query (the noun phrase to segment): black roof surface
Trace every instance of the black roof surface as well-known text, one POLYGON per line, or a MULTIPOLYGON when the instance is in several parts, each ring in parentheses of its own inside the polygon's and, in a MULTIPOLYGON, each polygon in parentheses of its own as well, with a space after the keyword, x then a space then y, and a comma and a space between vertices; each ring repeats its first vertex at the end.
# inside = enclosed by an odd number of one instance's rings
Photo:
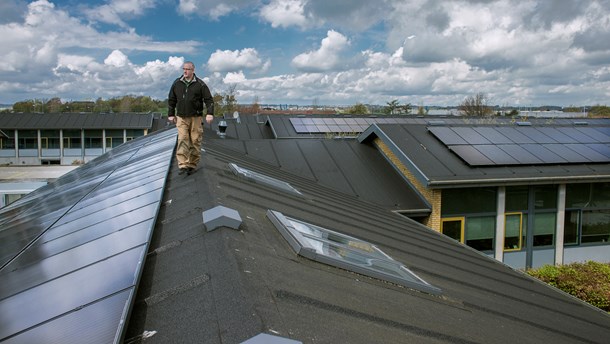
POLYGON ((385 142, 406 165, 417 166, 417 170, 421 171, 420 178, 430 187, 451 187, 468 186, 548 183, 603 182, 610 181, 610 164, 606 163, 568 164, 539 165, 533 164, 502 166, 470 166, 451 151, 429 131, 427 125, 395 124, 377 124, 371 126, 357 139, 361 142, 367 142, 376 137, 385 142))
POLYGON ((46 114, 32 113, 13 113, 9 114, 0 114, 0 129, 38 129, 42 130, 49 129, 151 129, 153 122, 153 114, 121 113, 112 114, 74 113, 46 114))
POLYGON ((383 206, 390 210, 418 212, 422 214, 430 213, 430 207, 407 183, 387 162, 374 146, 367 144, 361 144, 354 140, 313 140, 305 139, 283 140, 225 140, 213 140, 209 145, 228 154, 238 154, 247 156, 268 164, 271 169, 278 167, 282 170, 304 178, 309 182, 315 182, 344 194, 357 197, 363 200, 383 206))
POLYGON ((193 175, 179 175, 174 161, 170 171, 126 336, 126 342, 137 342, 146 336, 145 343, 240 343, 262 332, 309 343, 542 343, 606 343, 610 335, 610 317, 605 313, 381 206, 364 201, 245 154, 239 150, 227 149, 208 131, 203 142, 205 151, 199 170, 193 175), (281 212, 285 215, 371 242, 429 283, 441 289, 442 295, 434 296, 299 257, 265 215, 269 209, 281 212), (222 204, 238 211, 243 222, 238 230, 222 227, 207 233, 202 222, 202 212, 222 204), (290 183, 306 196, 298 197, 236 176, 227 168, 230 162, 290 183))

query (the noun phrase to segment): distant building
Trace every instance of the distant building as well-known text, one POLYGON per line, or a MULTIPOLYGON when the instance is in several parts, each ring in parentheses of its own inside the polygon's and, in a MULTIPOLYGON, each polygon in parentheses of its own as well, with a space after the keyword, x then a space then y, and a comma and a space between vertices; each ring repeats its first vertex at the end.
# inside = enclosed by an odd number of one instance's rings
POLYGON ((36 114, 20 113, 18 114, 0 114, 0 164, 17 165, 38 165, 51 164, 68 165, 87 162, 134 138, 147 135, 153 126, 153 114, 136 114, 132 113, 112 114, 78 114, 74 113, 56 114, 36 114))

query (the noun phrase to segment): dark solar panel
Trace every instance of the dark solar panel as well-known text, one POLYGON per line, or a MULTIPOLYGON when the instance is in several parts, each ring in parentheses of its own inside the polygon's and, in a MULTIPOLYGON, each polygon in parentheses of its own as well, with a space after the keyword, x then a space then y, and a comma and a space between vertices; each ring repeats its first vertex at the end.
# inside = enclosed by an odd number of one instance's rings
POLYGON ((530 126, 512 127, 499 126, 495 127, 457 127, 431 126, 427 129, 461 158, 472 166, 497 165, 507 165, 566 164, 594 162, 610 162, 610 143, 606 143, 610 138, 604 129, 592 128, 560 127, 534 127, 530 126))
POLYGON ((465 140, 469 144, 473 145, 486 144, 494 144, 492 142, 479 133, 474 130, 473 128, 469 127, 452 127, 453 131, 465 140))
POLYGON ((594 149, 588 146, 588 144, 568 144, 565 146, 581 155, 591 162, 608 162, 609 159, 604 155, 598 152, 594 149))
POLYGON ((428 130, 436 137, 447 146, 458 145, 464 145, 468 143, 460 136, 456 133, 449 127, 428 127, 428 130))
POLYGON ((473 145, 473 147, 479 151, 491 160, 494 164, 499 165, 514 165, 520 163, 516 159, 498 147, 494 145, 473 145))
POLYGON ((543 163, 550 164, 564 163, 568 162, 567 160, 547 149, 543 145, 537 144, 526 144, 521 147, 537 157, 543 161, 543 163))
POLYGON ((168 169, 171 163, 176 134, 174 129, 133 140, 75 170, 7 207, 0 210, 0 251, 4 253, 0 276, 0 341, 10 343, 117 343, 121 339, 126 317, 130 309, 162 196, 168 169), (13 240, 21 236, 26 239, 13 240), (21 247, 15 248, 15 241, 21 247))
POLYGON ((499 132, 496 128, 490 127, 474 127, 473 129, 478 133, 494 144, 498 145, 499 144, 510 144, 514 142, 508 137, 499 132))
POLYGON ((449 149, 453 151, 461 158, 467 163, 472 166, 487 165, 494 165, 494 162, 472 146, 470 145, 455 145, 453 146, 449 146, 449 149))
POLYGON ((520 164, 539 164, 543 162, 543 161, 519 145, 515 144, 503 144, 497 146, 511 156, 520 164))
POLYGON ((568 161, 571 163, 585 163, 590 162, 589 160, 572 149, 568 148, 566 144, 546 144, 542 146, 568 161))

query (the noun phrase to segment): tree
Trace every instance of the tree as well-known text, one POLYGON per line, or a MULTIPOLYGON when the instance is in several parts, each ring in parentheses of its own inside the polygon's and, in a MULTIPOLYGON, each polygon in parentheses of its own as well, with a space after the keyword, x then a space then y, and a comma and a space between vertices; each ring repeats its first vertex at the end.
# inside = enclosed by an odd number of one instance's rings
POLYGON ((492 107, 488 105, 488 96, 481 92, 480 92, 475 95, 466 97, 464 101, 460 104, 458 108, 461 113, 466 116, 470 116, 483 117, 492 115, 493 111, 492 107))
POLYGON ((223 109, 222 113, 232 114, 237 108, 237 102, 235 94, 236 87, 236 83, 229 86, 229 87, 226 94, 224 96, 224 100, 223 109))
POLYGON ((592 106, 589 112, 589 117, 610 117, 610 107, 606 106, 598 105, 594 105, 596 106, 592 106))
POLYGON ((349 114, 360 115, 369 114, 370 112, 367 106, 361 103, 357 103, 357 104, 349 108, 348 108, 346 112, 349 114))
POLYGON ((56 97, 49 99, 46 103, 45 108, 46 112, 51 113, 58 113, 62 112, 63 106, 63 104, 60 98, 56 97))
POLYGON ((418 109, 418 115, 421 116, 427 115, 429 110, 423 106, 419 106, 418 109))
POLYGON ((399 101, 396 99, 393 100, 387 103, 387 105, 384 109, 384 113, 388 114, 390 115, 395 114, 396 109, 398 109, 399 105, 399 101))
POLYGON ((222 107, 223 99, 224 99, 223 95, 219 94, 220 93, 216 93, 213 95, 214 111, 214 115, 217 116, 222 115, 223 111, 222 107))

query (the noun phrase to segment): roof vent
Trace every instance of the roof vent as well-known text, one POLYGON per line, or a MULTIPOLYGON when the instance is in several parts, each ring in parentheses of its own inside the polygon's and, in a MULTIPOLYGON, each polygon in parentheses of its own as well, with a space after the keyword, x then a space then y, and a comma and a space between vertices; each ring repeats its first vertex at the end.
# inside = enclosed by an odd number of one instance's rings
POLYGON ((433 126, 442 126, 446 124, 446 122, 442 120, 431 120, 427 122, 428 125, 433 126))
POLYGON ((235 229, 238 229, 242 221, 240 215, 236 210, 222 206, 217 206, 213 208, 202 212, 203 222, 208 232, 223 226, 235 229))
POLYGON ((519 121, 515 123, 518 126, 530 126, 532 125, 531 122, 527 121, 519 121))
POLYGON ((586 121, 576 121, 572 124, 579 126, 587 126, 588 124, 588 122, 586 121))
POLYGON ((270 335, 268 334, 262 333, 245 341, 240 344, 302 344, 302 342, 277 336, 270 335))

